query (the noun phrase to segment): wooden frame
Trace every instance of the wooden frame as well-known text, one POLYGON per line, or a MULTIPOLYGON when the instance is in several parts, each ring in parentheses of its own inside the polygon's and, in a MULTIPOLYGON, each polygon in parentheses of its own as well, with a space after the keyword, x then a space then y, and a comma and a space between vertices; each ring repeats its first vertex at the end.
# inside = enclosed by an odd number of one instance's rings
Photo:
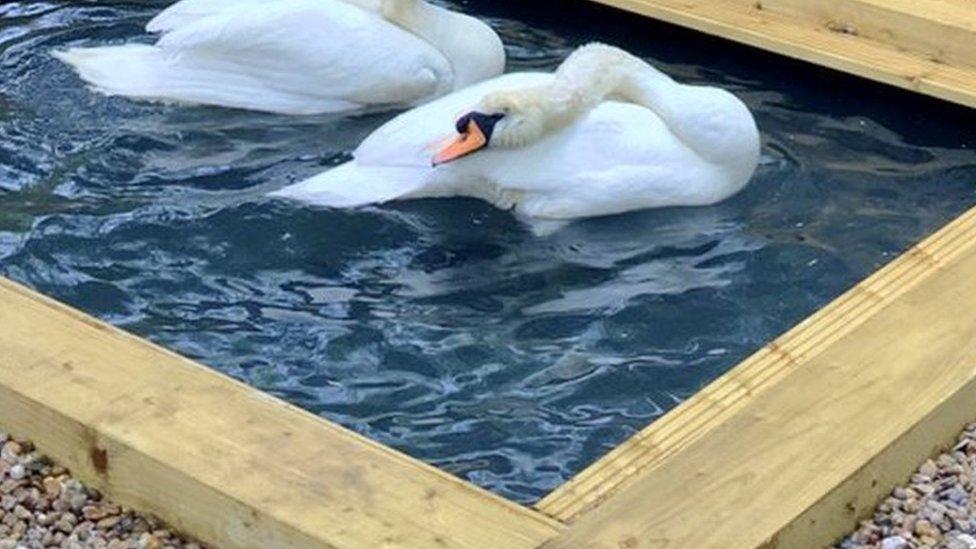
MULTIPOLYGON (((150 511, 202 540, 225 547, 802 547, 827 545, 848 530, 923 459, 948 442, 976 410, 976 209, 968 212, 738 366, 540 502, 534 510, 516 505, 12 283, 0 279, 0 428, 30 437, 45 451, 121 503, 150 511)), ((718 0, 598 0, 611 4, 976 107, 975 50, 976 7, 965 9, 964 0, 718 0)))

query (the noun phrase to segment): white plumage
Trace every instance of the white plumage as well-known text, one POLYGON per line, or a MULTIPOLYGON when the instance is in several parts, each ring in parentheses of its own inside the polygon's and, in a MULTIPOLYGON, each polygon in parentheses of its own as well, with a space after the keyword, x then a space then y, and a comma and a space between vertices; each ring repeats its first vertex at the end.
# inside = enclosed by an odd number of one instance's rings
POLYGON ((511 208, 526 221, 552 228, 551 222, 612 214, 643 208, 708 205, 729 197, 745 187, 758 164, 760 144, 757 127, 747 107, 733 95, 717 88, 682 85, 624 51, 599 44, 578 49, 555 73, 513 73, 474 86, 402 114, 372 133, 355 152, 353 161, 273 194, 322 206, 349 207, 409 198, 463 196, 482 198, 501 208, 511 208), (471 111, 503 115, 487 148, 447 164, 432 167, 430 145, 452 135, 457 117, 471 111))
POLYGON ((475 19, 415 0, 184 0, 163 11, 146 26, 149 31, 163 33, 156 44, 71 49, 54 53, 99 92, 139 99, 217 105, 290 114, 309 114, 350 110, 373 106, 416 104, 502 73, 505 54, 498 36, 486 25, 475 19))

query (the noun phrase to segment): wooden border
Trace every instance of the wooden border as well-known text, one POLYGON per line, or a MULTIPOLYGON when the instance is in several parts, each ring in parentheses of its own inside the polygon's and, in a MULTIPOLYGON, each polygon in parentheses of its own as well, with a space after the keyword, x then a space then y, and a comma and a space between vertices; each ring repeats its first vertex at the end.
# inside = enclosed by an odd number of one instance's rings
POLYGON ((559 531, 560 525, 547 517, 489 493, 448 474, 357 435, 1 278, 0 283, 0 428, 30 437, 43 451, 70 468, 75 475, 123 504, 155 513, 178 528, 214 545, 227 548, 402 547, 432 548, 441 547, 536 547, 559 531))
POLYGON ((795 58, 975 108, 976 106, 976 11, 971 0, 590 0, 795 58))

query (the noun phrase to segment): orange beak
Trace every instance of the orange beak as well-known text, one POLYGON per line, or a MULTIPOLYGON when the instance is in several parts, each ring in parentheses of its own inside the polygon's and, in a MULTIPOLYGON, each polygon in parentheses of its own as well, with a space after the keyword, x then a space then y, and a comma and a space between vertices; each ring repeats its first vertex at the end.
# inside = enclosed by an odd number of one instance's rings
POLYGON ((488 143, 488 139, 482 129, 473 120, 468 123, 467 131, 449 142, 438 152, 434 156, 432 160, 433 166, 444 164, 458 159, 471 154, 486 147, 488 143))

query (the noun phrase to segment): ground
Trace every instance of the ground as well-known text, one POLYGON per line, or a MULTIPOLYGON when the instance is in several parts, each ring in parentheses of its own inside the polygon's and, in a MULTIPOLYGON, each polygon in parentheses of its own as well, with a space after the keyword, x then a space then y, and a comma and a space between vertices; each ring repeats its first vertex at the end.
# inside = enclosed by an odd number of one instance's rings
POLYGON ((856 532, 839 544, 839 549, 859 549, 870 548, 893 549, 924 548, 976 549, 976 446, 976 422, 966 428, 953 448, 934 459, 927 460, 911 478, 908 484, 898 487, 880 504, 871 520, 864 521, 856 532))
POLYGON ((106 501, 97 491, 85 487, 70 475, 68 471, 35 451, 32 444, 26 441, 14 440, 5 433, 0 432, 0 549, 39 549, 51 547, 70 549, 201 549, 201 545, 187 540, 174 533, 155 517, 139 514, 106 501))

